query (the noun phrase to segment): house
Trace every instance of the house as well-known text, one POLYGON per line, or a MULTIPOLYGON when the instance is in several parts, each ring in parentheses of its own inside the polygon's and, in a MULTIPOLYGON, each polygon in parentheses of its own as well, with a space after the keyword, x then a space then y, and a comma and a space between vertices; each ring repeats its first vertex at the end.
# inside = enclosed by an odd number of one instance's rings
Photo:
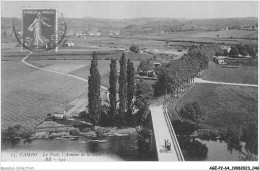
POLYGON ((251 58, 250 55, 242 56, 244 55, 239 54, 238 57, 243 58, 251 58))
POLYGON ((101 32, 97 32, 96 31, 95 36, 99 37, 103 34, 101 32))
POLYGON ((87 35, 91 37, 94 36, 95 36, 95 32, 93 31, 89 31, 88 30, 87 35))
POLYGON ((160 35, 163 35, 165 32, 164 31, 160 31, 160 35))
POLYGON ((97 31, 98 32, 94 31, 88 31, 87 34, 88 36, 93 37, 99 37, 103 34, 102 33, 97 31))
POLYGON ((213 60, 216 64, 222 65, 226 64, 225 59, 227 57, 221 56, 215 56, 214 55, 213 60))
POLYGON ((155 74, 154 70, 148 70, 147 72, 147 76, 150 77, 157 77, 156 72, 155 74))
POLYGON ((82 31, 78 31, 77 33, 76 31, 76 36, 79 37, 83 37, 84 32, 82 31))
POLYGON ((161 64, 162 63, 156 62, 153 63, 154 67, 155 68, 159 67, 161 64))
POLYGON ((229 30, 229 28, 227 27, 225 27, 220 30, 229 30))
POLYGON ((116 36, 114 35, 118 36, 120 33, 120 31, 116 30, 118 31, 110 31, 109 36, 116 36))
POLYGON ((224 50, 226 50, 229 54, 229 52, 231 49, 231 47, 227 45, 220 45, 221 49, 224 50))
POLYGON ((54 106, 56 107, 52 107, 50 111, 51 118, 52 117, 53 117, 57 119, 63 119, 65 114, 65 108, 58 106, 54 106))
POLYGON ((64 46, 69 47, 73 47, 74 45, 74 43, 70 41, 66 41, 64 44, 64 46))
POLYGON ((124 48, 118 48, 114 51, 119 52, 126 52, 128 50, 124 48))

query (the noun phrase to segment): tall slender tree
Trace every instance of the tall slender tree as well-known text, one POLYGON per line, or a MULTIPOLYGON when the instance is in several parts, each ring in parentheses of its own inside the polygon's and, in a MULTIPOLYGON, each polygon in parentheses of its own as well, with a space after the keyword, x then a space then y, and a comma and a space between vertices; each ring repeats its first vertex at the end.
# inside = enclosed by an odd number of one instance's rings
POLYGON ((126 108, 127 90, 127 73, 126 69, 127 69, 126 65, 126 61, 125 54, 123 53, 121 58, 119 62, 120 62, 120 67, 119 84, 119 116, 119 121, 120 125, 125 125, 125 114, 126 108))
POLYGON ((89 114, 93 124, 95 125, 98 123, 101 111, 101 107, 100 90, 100 75, 97 67, 98 65, 98 61, 95 51, 93 54, 93 58, 91 62, 90 73, 90 75, 88 79, 88 102, 89 100, 88 108, 89 114))
POLYGON ((129 126, 133 125, 134 124, 133 121, 134 123, 133 116, 133 111, 132 113, 133 107, 133 102, 135 87, 135 80, 134 76, 135 74, 135 70, 133 62, 130 61, 130 59, 128 59, 127 64, 127 119, 129 126))
POLYGON ((109 84, 110 85, 109 90, 110 107, 110 120, 112 125, 116 124, 114 123, 116 114, 117 101, 116 96, 117 98, 117 81, 118 77, 117 70, 117 61, 115 59, 111 59, 110 67, 109 84))

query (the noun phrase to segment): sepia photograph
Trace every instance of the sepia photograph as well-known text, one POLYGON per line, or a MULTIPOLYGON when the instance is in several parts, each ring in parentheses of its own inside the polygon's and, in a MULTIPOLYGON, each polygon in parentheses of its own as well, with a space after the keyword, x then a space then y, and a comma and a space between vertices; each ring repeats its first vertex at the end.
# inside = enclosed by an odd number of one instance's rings
MULTIPOLYGON (((139 162, 147 164, 165 163, 170 165, 169 170, 181 169, 182 165, 191 170, 200 167, 196 164, 208 164, 203 169, 212 170, 259 170, 258 147, 258 23, 258 1, 50 1, 1 1, 1 170, 36 170, 45 168, 47 164, 62 163, 64 170, 66 162, 82 162, 82 168, 89 169, 84 162, 139 162), (41 162, 43 167, 31 167, 26 162, 32 163, 41 162), (21 161, 24 165, 10 165, 21 161)), ((54 169, 60 169, 58 164, 54 169)))

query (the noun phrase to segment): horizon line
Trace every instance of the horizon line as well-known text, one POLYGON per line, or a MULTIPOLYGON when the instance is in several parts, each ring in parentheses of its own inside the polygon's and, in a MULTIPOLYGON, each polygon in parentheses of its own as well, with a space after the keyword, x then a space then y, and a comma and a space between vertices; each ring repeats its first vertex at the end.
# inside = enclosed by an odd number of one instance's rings
MULTIPOLYGON (((194 19, 198 20, 215 19, 231 19, 248 18, 254 18, 258 19, 258 16, 253 16, 237 17, 221 17, 205 18, 192 18, 182 17, 184 18, 180 17, 176 18, 168 17, 136 17, 130 18, 132 17, 126 18, 108 18, 92 17, 68 17, 64 16, 64 18, 77 19, 91 18, 96 19, 100 19, 115 20, 119 20, 136 19, 150 19, 154 18, 159 19, 186 19, 190 20, 194 19)), ((21 17, 11 17, 1 16, 1 18, 18 18, 18 19, 21 17)))

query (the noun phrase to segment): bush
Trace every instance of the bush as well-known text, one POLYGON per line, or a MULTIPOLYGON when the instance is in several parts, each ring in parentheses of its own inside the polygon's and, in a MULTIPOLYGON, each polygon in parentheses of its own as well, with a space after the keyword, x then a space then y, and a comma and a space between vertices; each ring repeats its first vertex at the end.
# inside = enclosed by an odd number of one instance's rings
POLYGON ((101 110, 101 114, 100 116, 98 125, 104 127, 108 127, 113 125, 113 121, 110 117, 108 109, 106 106, 102 106, 101 110))
POLYGON ((172 122, 172 125, 176 134, 179 135, 185 135, 183 136, 191 135, 197 128, 196 124, 190 121, 186 120, 184 121, 176 120, 172 122))
POLYGON ((139 51, 139 46, 137 45, 132 44, 130 48, 128 49, 131 51, 135 53, 138 53, 139 51))
POLYGON ((24 126, 22 126, 18 124, 17 125, 11 126, 9 126, 5 131, 4 129, 1 133, 1 137, 2 141, 6 141, 14 139, 17 137, 21 138, 25 138, 25 139, 29 138, 32 134, 33 132, 29 129, 24 126))
POLYGON ((180 112, 181 117, 185 119, 189 120, 196 123, 197 124, 201 123, 201 122, 204 118, 204 114, 200 108, 199 104, 197 103, 199 102, 190 102, 186 104, 182 108, 180 112))
POLYGON ((239 51, 235 46, 231 46, 231 50, 229 52, 229 56, 233 57, 237 57, 239 55, 239 51))
POLYGON ((71 130, 70 129, 69 134, 73 136, 77 136, 80 135, 79 129, 77 128, 71 130))
POLYGON ((208 140, 216 141, 217 139, 218 134, 217 131, 206 129, 202 130, 199 130, 198 133, 200 139, 210 141, 208 140))

